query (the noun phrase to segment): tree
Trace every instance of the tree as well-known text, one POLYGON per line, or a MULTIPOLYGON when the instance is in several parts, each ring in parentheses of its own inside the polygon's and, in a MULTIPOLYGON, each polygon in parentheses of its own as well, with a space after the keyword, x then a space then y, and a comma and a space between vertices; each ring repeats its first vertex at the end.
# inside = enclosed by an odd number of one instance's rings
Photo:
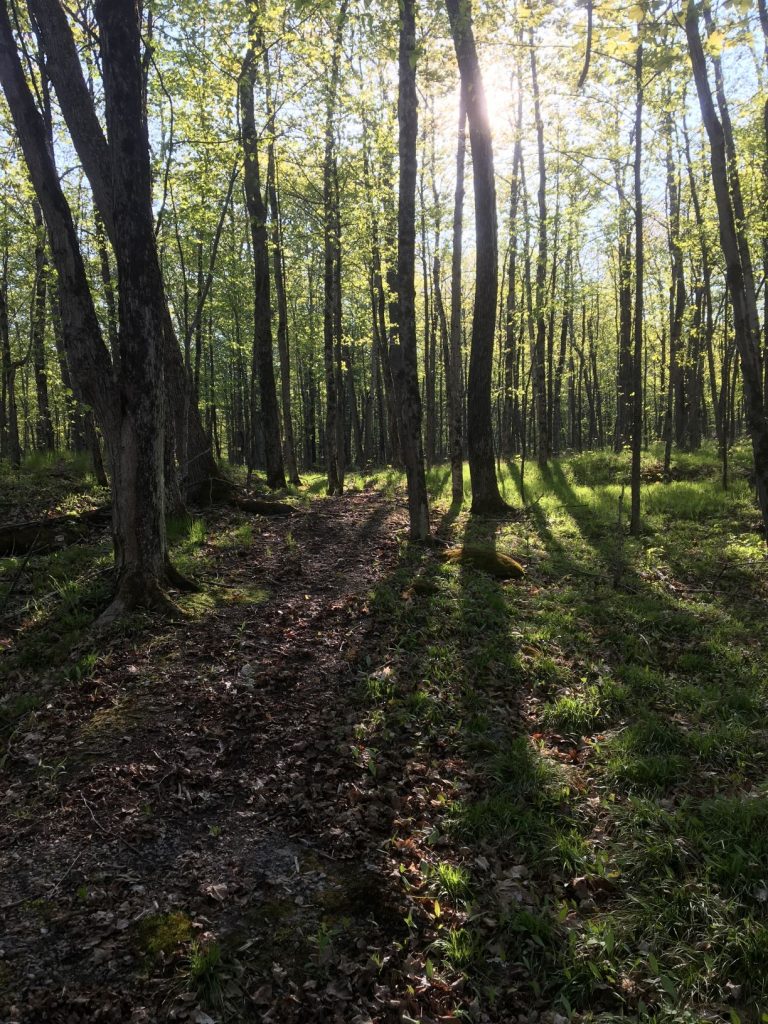
MULTIPOLYGON (((253 344, 251 422, 252 430, 260 412, 265 448, 267 484, 272 489, 286 487, 281 444, 278 408, 272 348, 272 320, 267 222, 267 210, 261 188, 258 143, 254 107, 254 88, 256 77, 257 45, 257 27, 253 18, 249 26, 249 43, 240 74, 239 90, 244 168, 244 181, 253 261, 254 340, 253 344), (257 380, 260 403, 258 410, 255 401, 257 380)), ((254 466, 255 453, 252 445, 248 468, 254 466)))
POLYGON ((463 421, 461 344, 462 340, 462 249, 465 179, 466 141, 466 102, 462 85, 460 89, 456 157, 456 181, 454 201, 452 239, 450 345, 449 367, 448 371, 450 396, 449 405, 449 444, 452 484, 452 499, 454 503, 462 503, 464 499, 462 421, 463 421))
POLYGON ((537 196, 539 216, 538 225, 538 246, 536 264, 536 330, 533 354, 533 367, 534 401, 536 412, 537 440, 537 459, 540 467, 546 467, 551 450, 546 375, 546 302, 547 248, 546 168, 543 119, 542 119, 534 34, 531 29, 529 37, 532 91, 534 104, 537 144, 539 179, 537 196))
MULTIPOLYGON (((91 92, 85 80, 77 49, 67 17, 58 0, 28 0, 29 9, 45 50, 45 66, 58 98, 74 146, 90 184, 99 219, 115 251, 114 201, 110 145, 102 130, 91 92)), ((170 313, 164 300, 163 319, 163 367, 168 405, 172 418, 173 435, 182 454, 180 472, 184 488, 190 496, 209 497, 220 476, 198 409, 188 398, 189 381, 185 374, 180 352, 170 313)), ((142 66, 142 120, 145 120, 144 99, 145 70, 142 66)))
POLYGON ((446 0, 446 4, 466 103, 473 162, 473 176, 475 197, 476 263, 475 295, 467 393, 467 443, 472 489, 472 513, 482 515, 504 512, 507 507, 499 492, 495 466, 492 421, 491 385, 498 284, 498 236, 492 134, 472 26, 470 0, 446 0))
POLYGON ((733 313, 733 325, 743 381, 747 427, 752 445, 757 496, 768 540, 768 420, 764 403, 759 318, 748 244, 744 235, 744 221, 738 169, 735 162, 735 145, 722 89, 719 96, 722 120, 716 112, 708 77, 706 60, 699 30, 697 6, 690 0, 686 11, 685 28, 692 68, 703 121, 709 139, 712 179, 717 206, 720 243, 726 266, 726 277, 733 313))
POLYGON ((641 527, 640 514, 641 458, 643 423, 643 380, 642 376, 644 315, 644 268, 643 201, 641 172, 642 164, 643 70, 643 45, 640 37, 641 27, 638 25, 638 39, 635 66, 636 109, 635 116, 635 150, 633 170, 635 218, 634 226, 635 238, 634 262, 635 266, 634 340, 632 369, 632 438, 630 530, 633 536, 639 536, 641 527))
POLYGON ((342 0, 335 22, 335 29, 326 95, 325 147, 323 167, 324 283, 323 324, 326 407, 325 443, 329 494, 342 494, 344 479, 344 435, 341 362, 341 226, 339 209, 338 170, 335 150, 336 110, 340 68, 341 48, 348 5, 347 0, 342 0))
POLYGON ((180 581, 167 560, 164 512, 164 440, 162 350, 163 291, 152 222, 148 138, 143 115, 139 28, 132 0, 99 3, 96 10, 100 31, 110 152, 111 203, 119 278, 119 364, 113 365, 102 338, 71 212, 63 194, 43 123, 23 73, 5 3, 0 6, 0 78, 45 220, 57 273, 64 345, 80 395, 94 407, 106 440, 110 459, 117 594, 99 621, 105 623, 138 606, 169 607, 164 588, 169 580, 180 581))
POLYGON ((398 112, 400 169, 399 180, 397 275, 398 311, 398 343, 392 346, 391 357, 399 400, 400 429, 399 433, 408 486, 409 534, 411 540, 425 540, 429 534, 429 517, 423 449, 421 435, 421 406, 418 382, 415 298, 415 206, 417 171, 417 146, 418 124, 416 80, 415 0, 402 0, 399 43, 399 73, 398 112))

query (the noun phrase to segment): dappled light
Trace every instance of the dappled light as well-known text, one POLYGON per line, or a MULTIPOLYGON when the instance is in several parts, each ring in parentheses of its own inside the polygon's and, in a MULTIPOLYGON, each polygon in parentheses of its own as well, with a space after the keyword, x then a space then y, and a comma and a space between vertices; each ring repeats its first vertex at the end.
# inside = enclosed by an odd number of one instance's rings
POLYGON ((0 1024, 767 1024, 768 995, 768 1, 464 0, 150 0, 0 0, 0 1024))

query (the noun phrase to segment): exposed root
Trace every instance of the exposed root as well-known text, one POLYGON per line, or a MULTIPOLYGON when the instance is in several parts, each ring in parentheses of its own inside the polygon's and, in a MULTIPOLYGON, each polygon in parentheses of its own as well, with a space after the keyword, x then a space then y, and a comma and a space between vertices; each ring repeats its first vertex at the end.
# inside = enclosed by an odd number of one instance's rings
POLYGON ((194 581, 186 577, 176 569, 169 559, 166 558, 165 571, 168 582, 171 586, 180 591, 188 593, 199 593, 202 588, 194 581))
POLYGON ((488 518, 506 518, 516 511, 504 501, 480 501, 473 500, 470 511, 470 515, 488 518))
POLYGON ((112 601, 97 619, 92 628, 98 632, 113 625, 120 620, 137 611, 158 611, 166 618, 176 620, 184 618, 183 612, 165 592, 157 579, 146 579, 133 574, 125 576, 119 581, 117 591, 112 601))

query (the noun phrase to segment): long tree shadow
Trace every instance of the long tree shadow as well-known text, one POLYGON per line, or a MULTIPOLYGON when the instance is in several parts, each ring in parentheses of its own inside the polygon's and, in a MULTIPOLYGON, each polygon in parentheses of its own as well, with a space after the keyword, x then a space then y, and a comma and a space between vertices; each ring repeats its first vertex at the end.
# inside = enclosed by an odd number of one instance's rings
MULTIPOLYGON (((274 564, 300 552, 276 601, 178 630, 140 658, 129 653, 123 666, 128 697, 157 706, 153 730, 132 726, 130 700, 106 722, 113 755, 60 778, 46 777, 36 814, 49 815, 75 791, 85 798, 66 821, 92 824, 88 857, 69 868, 72 835, 64 828, 30 851, 68 881, 41 906, 53 945, 94 912, 122 906, 130 925, 116 947, 132 966, 167 988, 183 983, 202 1000, 201 987, 183 973, 184 955, 218 948, 219 966, 202 961, 208 1004, 226 1020, 260 1020, 266 1008, 284 1022, 328 1019, 349 1005, 385 1020, 436 1018, 475 1007, 500 1024, 533 1006, 585 1012, 637 1007, 619 984, 615 959, 593 952, 609 923, 627 964, 633 956, 649 974, 643 943, 663 962, 669 944, 611 920, 611 905, 589 908, 575 897, 581 876, 606 878, 604 892, 644 897, 667 871, 662 859, 642 883, 626 868, 626 880, 612 881, 608 835, 593 841, 608 812, 582 799, 593 774, 634 821, 633 793, 668 798, 691 773, 727 765, 734 727, 754 727, 759 681, 717 644, 701 614, 662 594, 630 564, 617 589, 599 547, 571 545, 543 502, 510 525, 454 515, 439 528, 466 543, 489 545, 526 559, 522 549, 535 533, 527 580, 507 583, 465 565, 448 565, 437 550, 402 543, 383 500, 360 495, 340 500, 294 522, 268 526, 274 564), (705 730, 693 716, 697 705, 729 700, 685 676, 717 656, 737 684, 719 729, 705 730), (575 727, 564 715, 580 690, 590 690, 590 720, 575 727), (160 656, 184 651, 155 687, 160 656), (587 749, 581 740, 601 730, 607 737, 587 749), (686 646, 686 670, 672 642, 686 646), (320 597, 328 588, 340 591, 332 603, 320 597), (227 990, 225 1009, 213 997, 227 990)), ((102 992, 120 989, 116 973, 88 961, 93 982, 102 992)), ((274 571, 243 550, 231 554, 257 582, 274 571)), ((569 517, 575 492, 554 476, 569 517)), ((85 979, 69 961, 62 977, 85 979)), ((69 739, 94 745, 96 736, 82 733, 69 739)), ((37 896, 31 871, 23 895, 37 896)))
MULTIPOLYGON (((381 608, 400 638, 392 656, 392 684, 377 707, 370 742, 403 735, 432 736, 441 799, 425 827, 417 815, 396 822, 395 851, 408 851, 406 877, 411 891, 441 900, 441 916, 422 911, 421 931, 446 978, 463 974, 493 1020, 504 1020, 544 994, 567 1011, 621 1012, 633 1004, 616 981, 617 963, 642 963, 651 918, 628 910, 636 899, 651 906, 663 888, 664 868, 648 865, 643 844, 625 857, 626 882, 615 883, 602 801, 584 802, 582 795, 595 777, 614 791, 612 815, 623 829, 649 829, 642 802, 650 798, 685 801, 690 778, 698 773, 709 780, 697 796, 730 815, 730 796, 720 803, 720 773, 735 773, 747 785, 759 779, 765 763, 765 744, 746 754, 759 729, 759 675, 723 646, 724 626, 739 624, 724 609, 695 606, 664 589, 635 563, 641 549, 630 546, 618 528, 615 490, 585 501, 556 466, 546 482, 559 502, 536 503, 514 527, 471 518, 461 526, 463 542, 502 547, 517 557, 531 529, 537 538, 529 583, 505 584, 468 566, 446 567, 433 556, 409 556, 397 579, 402 609, 391 592, 381 608), (716 661, 732 692, 706 678, 705 666, 716 661), (596 959, 591 951, 605 932, 616 953, 596 959)), ((768 867, 768 852, 749 837, 749 826, 739 825, 741 839, 755 860, 746 879, 768 867)), ((656 934, 651 945, 657 959, 674 962, 674 946, 656 934)), ((406 745, 401 766, 429 760, 422 745, 406 745)), ((665 827, 683 830, 689 841, 695 830, 683 811, 665 827)), ((696 860, 677 864, 683 877, 698 877, 696 860)), ((738 635, 743 643, 751 626, 746 619, 738 635)), ((647 843, 661 842, 651 827, 647 843)), ((709 933, 702 923, 698 942, 709 933)))

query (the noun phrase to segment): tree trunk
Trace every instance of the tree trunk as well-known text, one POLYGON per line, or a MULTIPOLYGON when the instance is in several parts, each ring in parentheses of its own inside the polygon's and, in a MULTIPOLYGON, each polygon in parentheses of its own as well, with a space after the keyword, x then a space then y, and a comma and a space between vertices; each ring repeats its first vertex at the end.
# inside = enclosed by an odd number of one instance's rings
POLYGON ((747 425, 752 445, 757 496, 767 540, 768 536, 768 422, 764 403, 760 328, 751 268, 743 265, 748 249, 743 234, 744 222, 735 215, 731 189, 738 180, 738 173, 735 163, 731 164, 729 176, 728 150, 733 148, 733 138, 727 139, 724 123, 717 116, 708 79, 706 61, 699 31, 697 9, 692 2, 688 7, 685 25, 689 50, 702 116, 710 144, 712 176, 718 213, 720 240, 726 267, 726 276, 733 312, 733 323, 736 345, 740 356, 747 425))
POLYGON ((13 360, 10 345, 8 306, 8 254, 6 249, 3 254, 2 275, 0 279, 0 356, 2 360, 2 388, 3 394, 2 411, 2 433, 0 454, 8 457, 12 468, 17 469, 21 466, 21 451, 18 430, 18 417, 15 387, 15 378, 17 365, 13 360))
MULTIPOLYGON (((633 355, 632 366, 632 442, 630 531, 633 536, 639 536, 641 528, 640 508, 641 458, 643 423, 643 389, 642 366, 643 361, 644 267, 643 201, 641 171, 642 147, 642 117, 644 96, 642 79, 643 71, 643 45, 638 37, 635 67, 636 107, 635 122, 634 187, 635 222, 635 286, 633 355)), ((638 34, 643 30, 639 25, 638 34)))
POLYGON ((399 45, 399 84, 398 99, 399 155, 400 163, 399 182, 397 277, 399 342, 392 346, 391 359, 399 398, 400 418, 400 438, 408 485, 409 535, 411 540, 425 540, 429 535, 429 517, 424 460, 421 436, 421 406, 418 381, 415 300, 415 235, 418 121, 416 83, 416 49, 414 0, 402 0, 399 45))
POLYGON ((267 230, 267 213, 260 182, 258 139, 256 131, 253 94, 256 74, 253 25, 248 28, 251 39, 242 67, 238 84, 240 101, 242 141, 244 160, 244 184, 252 247, 254 294, 254 330, 252 376, 252 388, 258 378, 261 420, 264 438, 267 485, 274 489, 285 487, 285 483, 272 346, 269 256, 267 230))
POLYGON ((337 313, 340 295, 340 252, 339 221, 337 208, 335 137, 336 106, 340 69, 341 47, 348 4, 347 0, 342 0, 336 19, 326 99, 325 145, 323 167, 323 221, 324 239, 323 346, 326 392, 325 447, 329 494, 341 494, 343 489, 343 472, 344 452, 339 440, 343 433, 342 401, 336 352, 340 340, 337 336, 337 313))
POLYGON ((282 240, 282 228, 277 181, 277 166, 275 150, 275 116, 270 79, 269 50, 264 48, 265 91, 267 103, 268 162, 267 181, 267 191, 270 209, 274 275, 277 306, 277 342, 280 367, 284 459, 288 480, 295 485, 300 485, 300 480, 296 459, 292 414, 292 406, 288 328, 288 314, 285 279, 285 267, 282 240))
POLYGON ((467 438, 472 490, 472 513, 483 515, 504 512, 507 508, 498 490, 494 453, 491 399, 491 386, 498 283, 498 249, 496 196, 492 139, 487 107, 472 27, 469 0, 446 0, 468 117, 472 152, 475 202, 476 254, 476 282, 467 394, 467 438))
MULTIPOLYGON (((41 35, 46 57, 46 70, 54 87, 74 146, 90 184, 95 206, 115 252, 118 244, 115 233, 110 145, 104 135, 89 88, 86 82, 74 38, 65 12, 58 0, 28 0, 28 5, 41 35)), ((198 496, 211 488, 219 473, 198 409, 188 401, 186 394, 188 384, 171 316, 164 298, 163 327, 163 367, 167 399, 172 410, 175 435, 186 455, 180 467, 182 480, 189 494, 198 496), (180 443, 186 432, 185 445, 180 443)))
POLYGON ((534 34, 532 30, 529 35, 532 88, 537 139, 539 181, 538 186, 538 208, 539 212, 537 260, 536 265, 536 337, 534 349, 533 378, 538 441, 537 456, 538 466, 545 468, 551 452, 551 440, 549 434, 549 415, 547 401, 546 366, 546 299, 547 243, 546 171, 543 124, 540 102, 534 34))
POLYGON ((52 452, 55 446, 49 399, 45 347, 46 310, 48 263, 45 251, 45 233, 42 214, 38 201, 33 201, 33 210, 36 236, 35 253, 35 279, 32 312, 31 334, 32 338, 32 353, 35 379, 38 415, 37 420, 37 448, 41 451, 52 452))
POLYGON ((58 278, 63 342, 78 394, 94 408, 107 441, 112 472, 113 526, 118 584, 116 597, 99 621, 107 622, 136 605, 169 605, 162 589, 170 570, 166 557, 163 488, 162 368, 160 358, 163 294, 152 223, 148 140, 142 118, 138 22, 131 0, 97 4, 104 73, 106 116, 115 157, 112 168, 114 222, 120 282, 120 376, 115 375, 99 326, 71 212, 62 191, 43 123, 22 71, 5 5, 0 5, 0 76, 46 225, 58 278))
POLYGON ((465 188, 466 137, 466 104, 463 84, 460 90, 456 164, 456 175, 452 235, 450 354, 448 373, 453 400, 452 410, 449 414, 449 447, 451 470, 453 503, 462 504, 464 495, 463 474, 463 408, 461 380, 462 338, 462 261, 463 215, 465 188))

